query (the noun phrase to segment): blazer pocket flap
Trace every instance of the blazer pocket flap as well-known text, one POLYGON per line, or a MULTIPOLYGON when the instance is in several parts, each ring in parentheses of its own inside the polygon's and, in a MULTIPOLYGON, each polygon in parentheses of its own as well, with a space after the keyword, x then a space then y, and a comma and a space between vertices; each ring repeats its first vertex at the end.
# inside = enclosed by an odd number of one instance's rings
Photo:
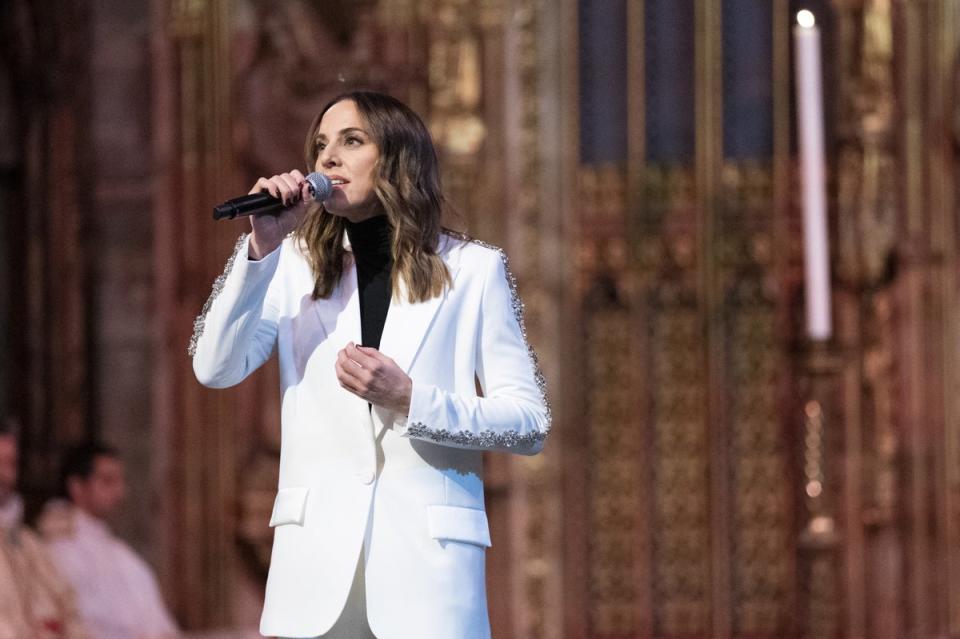
POLYGON ((428 509, 428 530, 431 538, 439 540, 448 540, 464 542, 490 548, 491 542, 487 517, 483 510, 461 507, 437 505, 430 505, 428 509))
POLYGON ((273 527, 288 524, 303 525, 309 488, 305 487, 290 487, 279 489, 274 504, 269 526, 273 527))

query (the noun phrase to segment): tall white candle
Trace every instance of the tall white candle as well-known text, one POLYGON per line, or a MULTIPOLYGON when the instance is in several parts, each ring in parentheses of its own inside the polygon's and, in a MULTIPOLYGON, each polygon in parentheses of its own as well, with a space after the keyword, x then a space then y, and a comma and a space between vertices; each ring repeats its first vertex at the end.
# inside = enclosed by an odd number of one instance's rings
POLYGON ((816 340, 828 340, 832 334, 829 258, 830 253, 827 229, 826 164, 824 149, 823 105, 821 75, 821 54, 820 35, 812 13, 805 10, 797 14, 797 25, 794 29, 796 88, 804 234, 804 254, 807 332, 810 338, 816 340))

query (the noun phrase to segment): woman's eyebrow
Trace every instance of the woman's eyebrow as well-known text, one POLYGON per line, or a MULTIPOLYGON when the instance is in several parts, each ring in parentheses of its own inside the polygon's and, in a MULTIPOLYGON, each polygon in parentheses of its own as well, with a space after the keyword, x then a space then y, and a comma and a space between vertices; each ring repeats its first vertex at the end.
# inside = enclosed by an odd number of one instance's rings
POLYGON ((348 127, 341 130, 339 134, 342 138, 345 135, 352 133, 356 133, 367 134, 364 130, 358 127, 348 127))
MULTIPOLYGON (((342 137, 345 135, 356 132, 358 133, 367 134, 363 129, 356 127, 348 127, 343 129, 339 132, 339 136, 342 137)), ((318 132, 315 139, 318 141, 325 140, 327 135, 318 132)))

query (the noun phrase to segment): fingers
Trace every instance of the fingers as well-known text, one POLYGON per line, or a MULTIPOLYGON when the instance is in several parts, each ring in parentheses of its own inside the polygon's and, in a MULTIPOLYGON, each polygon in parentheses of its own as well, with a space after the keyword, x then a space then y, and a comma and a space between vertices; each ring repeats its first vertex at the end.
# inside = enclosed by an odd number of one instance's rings
POLYGON ((338 379, 343 387, 360 396, 366 398, 376 391, 378 377, 382 377, 385 371, 385 364, 384 360, 388 359, 373 348, 359 347, 350 341, 346 347, 339 352, 336 361, 336 372, 338 379))
POLYGON ((353 394, 374 404, 401 412, 408 412, 411 399, 412 383, 410 379, 393 360, 381 353, 375 348, 359 346, 350 341, 338 354, 335 364, 335 374, 341 386, 353 394))
POLYGON ((362 397, 366 390, 364 383, 348 368, 349 364, 347 358, 343 357, 341 352, 341 356, 338 356, 335 366, 335 371, 337 379, 342 387, 355 394, 362 397))
POLYGON ((269 178, 260 177, 251 190, 250 194, 266 191, 272 196, 282 200, 285 205, 300 201, 309 190, 309 186, 301 172, 296 169, 288 173, 279 174, 269 178))
POLYGON ((362 373, 365 369, 363 365, 350 356, 345 348, 338 352, 337 361, 345 370, 355 377, 361 377, 362 373))
POLYGON ((303 201, 308 201, 312 200, 312 194, 311 190, 312 188, 307 181, 305 176, 298 170, 294 169, 288 174, 294 178, 299 186, 300 199, 303 201))
POLYGON ((278 192, 275 184, 268 178, 261 177, 257 181, 249 193, 250 194, 259 193, 265 191, 269 192, 273 197, 278 197, 278 192))
POLYGON ((344 349, 343 349, 348 357, 356 362, 365 369, 369 369, 372 372, 377 372, 380 367, 382 355, 375 349, 368 347, 360 347, 350 341, 344 349))
POLYGON ((278 180, 284 204, 289 204, 300 200, 301 182, 288 173, 285 173, 274 177, 278 180))

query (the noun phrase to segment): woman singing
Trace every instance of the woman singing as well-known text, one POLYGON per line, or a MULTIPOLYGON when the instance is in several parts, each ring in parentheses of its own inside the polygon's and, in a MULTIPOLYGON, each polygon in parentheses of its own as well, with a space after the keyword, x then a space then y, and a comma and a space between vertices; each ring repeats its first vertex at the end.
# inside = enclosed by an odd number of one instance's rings
POLYGON ((392 97, 374 92, 352 92, 334 99, 317 117, 306 139, 307 166, 330 177, 334 193, 321 204, 308 205, 309 188, 299 170, 258 180, 251 192, 264 190, 292 205, 280 215, 254 217, 197 321, 191 351, 198 381, 216 389, 238 384, 277 351, 280 367, 282 436, 279 485, 271 520, 275 535, 260 632, 281 637, 412 639, 481 639, 489 636, 483 561, 490 539, 484 505, 481 452, 495 450, 531 455, 540 451, 551 426, 543 379, 525 336, 521 306, 503 251, 446 230, 441 225, 442 198, 435 150, 425 125, 413 111, 392 97))

